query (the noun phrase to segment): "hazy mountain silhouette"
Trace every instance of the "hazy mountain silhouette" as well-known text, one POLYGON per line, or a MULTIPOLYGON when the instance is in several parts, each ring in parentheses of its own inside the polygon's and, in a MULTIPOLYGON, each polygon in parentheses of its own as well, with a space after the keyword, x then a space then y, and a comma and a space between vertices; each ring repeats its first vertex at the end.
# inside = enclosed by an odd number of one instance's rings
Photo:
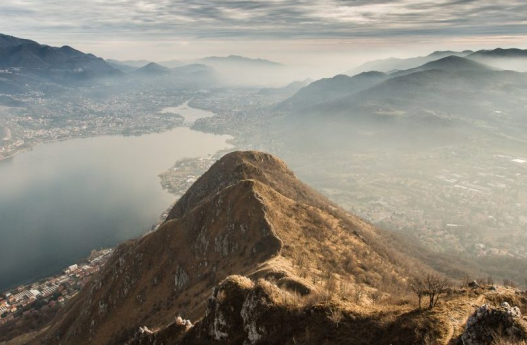
POLYGON ((344 75, 338 75, 332 78, 327 78, 318 80, 301 89, 294 95, 277 106, 278 109, 299 109, 308 107, 321 102, 325 102, 345 96, 350 95, 369 88, 385 80, 389 76, 380 72, 365 72, 352 77, 344 75))
POLYGON ((262 67, 279 67, 284 65, 279 63, 264 59, 254 59, 236 55, 231 55, 226 57, 220 57, 216 56, 206 57, 199 60, 206 64, 213 66, 218 64, 225 65, 245 66, 262 67))
POLYGON ((516 48, 508 49, 497 48, 493 50, 482 50, 474 53, 468 56, 468 58, 502 69, 519 71, 523 72, 527 72, 527 50, 515 49, 516 48))
POLYGON ((459 56, 464 57, 472 53, 472 51, 454 52, 456 51, 436 51, 426 56, 407 58, 408 59, 392 58, 384 59, 367 62, 360 66, 346 72, 347 75, 355 75, 362 72, 372 71, 391 72, 399 70, 406 70, 420 66, 428 62, 449 56, 459 56))
POLYGON ((169 68, 165 67, 153 62, 150 63, 140 68, 136 69, 133 73, 137 75, 148 76, 154 76, 156 77, 162 75, 166 75, 171 73, 171 71, 169 68))
POLYGON ((436 70, 451 71, 449 72, 463 71, 482 72, 492 70, 493 68, 480 63, 474 61, 470 59, 452 55, 436 60, 427 63, 421 66, 407 70, 399 71, 390 74, 391 77, 405 75, 417 72, 438 69, 436 70))

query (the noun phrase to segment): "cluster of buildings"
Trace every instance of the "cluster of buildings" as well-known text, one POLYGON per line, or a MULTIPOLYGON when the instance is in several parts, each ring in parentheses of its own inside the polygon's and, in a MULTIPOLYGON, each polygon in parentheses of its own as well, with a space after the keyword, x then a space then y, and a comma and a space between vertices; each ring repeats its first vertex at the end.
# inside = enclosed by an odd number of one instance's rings
POLYGON ((62 306, 68 300, 74 297, 91 278, 108 260, 114 250, 110 249, 104 249, 93 253, 87 261, 81 264, 74 264, 64 269, 63 274, 50 277, 35 283, 20 286, 0 294, 0 325, 14 320, 25 315, 33 313, 37 313, 41 310, 62 306))
POLYGON ((177 161, 173 167, 159 175, 161 179, 162 186, 179 199, 197 179, 211 167, 224 153, 217 153, 214 155, 209 155, 204 157, 188 158, 177 161))
POLYGON ((0 138, 0 159, 12 156, 19 152, 30 148, 40 143, 71 138, 87 137, 103 135, 138 135, 165 131, 184 124, 183 118, 170 114, 163 114, 159 111, 165 107, 180 103, 189 97, 188 93, 175 91, 171 93, 158 93, 134 92, 112 95, 102 98, 83 97, 81 93, 73 99, 67 99, 37 94, 14 96, 16 101, 23 105, 16 107, 0 107, 0 127, 9 130, 10 136, 3 135, 0 138))
POLYGON ((332 188, 324 189, 334 200, 371 222, 390 229, 412 233, 428 246, 439 251, 447 250, 464 251, 479 256, 507 256, 527 259, 527 235, 525 231, 527 224, 527 158, 484 152, 470 152, 470 154, 438 152, 430 157, 426 157, 429 164, 419 164, 419 170, 411 170, 412 162, 404 161, 402 156, 397 164, 390 162, 394 166, 393 173, 389 176, 376 171, 379 163, 373 162, 374 157, 353 157, 354 165, 349 167, 350 174, 338 181, 345 181, 340 189, 332 188))
POLYGON ((257 141, 253 136, 254 134, 261 133, 261 129, 273 121, 277 115, 271 108, 278 102, 284 99, 276 96, 261 95, 251 89, 245 90, 241 90, 221 89, 207 95, 207 97, 197 97, 189 104, 195 108, 211 110, 217 115, 213 117, 197 120, 193 127, 195 129, 218 134, 229 134, 235 136, 238 141, 243 142, 243 147, 247 147, 247 144, 257 141), (244 140, 246 136, 249 136, 248 140, 244 140))

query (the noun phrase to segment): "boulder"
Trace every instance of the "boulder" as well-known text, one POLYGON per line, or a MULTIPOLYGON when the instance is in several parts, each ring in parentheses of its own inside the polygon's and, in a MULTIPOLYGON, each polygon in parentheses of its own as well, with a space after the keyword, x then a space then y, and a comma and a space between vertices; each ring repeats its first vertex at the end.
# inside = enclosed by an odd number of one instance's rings
POLYGON ((511 307, 507 302, 503 302, 500 307, 492 307, 486 304, 480 306, 472 316, 468 319, 465 330, 461 337, 462 345, 483 345, 492 344, 496 341, 495 337, 498 335, 515 340, 523 340, 527 339, 524 322, 522 319, 521 310, 517 307, 511 307))

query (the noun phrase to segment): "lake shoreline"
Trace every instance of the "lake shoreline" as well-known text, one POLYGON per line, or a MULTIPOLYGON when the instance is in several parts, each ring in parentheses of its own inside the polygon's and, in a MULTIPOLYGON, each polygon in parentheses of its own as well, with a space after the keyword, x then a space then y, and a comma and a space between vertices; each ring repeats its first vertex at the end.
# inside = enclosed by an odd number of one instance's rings
POLYGON ((8 159, 16 157, 17 155, 31 151, 35 148, 45 144, 47 144, 65 141, 79 139, 86 139, 104 137, 110 137, 117 136, 130 137, 135 136, 139 137, 145 135, 156 134, 160 134, 164 133, 169 132, 177 128, 189 128, 195 132, 207 133, 202 131, 195 129, 190 128, 190 126, 184 124, 180 126, 175 126, 171 128, 162 131, 152 132, 147 132, 147 131, 131 135, 132 134, 114 133, 103 133, 91 135, 86 135, 72 136, 56 139, 52 139, 41 141, 19 150, 15 152, 8 156, 0 157, 0 162, 8 159))
MULTIPOLYGON (((169 212, 179 200, 182 195, 178 198, 160 213, 158 221, 151 226, 150 229, 139 235, 129 240, 136 240, 144 237, 158 230, 166 220, 169 212)), ((31 285, 47 278, 61 274, 58 270, 55 273, 29 278, 26 280, 3 289, 0 293, 2 293, 13 289, 20 285, 31 285)), ((219 155, 221 152, 221 156, 235 149, 235 145, 229 149, 221 149, 209 155, 208 159, 212 161, 221 158, 219 155)), ((164 186, 161 176, 168 173, 173 168, 169 168, 168 170, 158 175, 159 176, 162 189, 166 190, 171 194, 178 197, 178 195, 174 190, 175 186, 173 184, 169 187, 164 186)), ((177 160, 172 167, 185 160, 195 162, 203 160, 206 157, 193 157, 189 158, 182 158, 177 160)), ((198 177, 205 172, 203 169, 196 168, 188 172, 198 177)), ((104 249, 115 250, 119 245, 126 241, 122 241, 113 246, 108 246, 104 249)), ((76 265, 85 261, 87 257, 82 257, 74 261, 76 265)), ((48 143, 69 140, 67 139, 63 139, 46 142, 48 143)), ((228 141, 236 139, 232 136, 228 141)), ((97 251, 95 248, 93 251, 97 251)))
POLYGON ((0 269, 9 278, 6 287, 28 282, 59 272, 63 265, 82 257, 85 252, 93 248, 113 247, 127 240, 140 237, 158 227, 165 221, 166 213, 174 204, 174 196, 162 187, 159 175, 179 160, 188 157, 200 157, 204 155, 213 155, 232 146, 233 136, 205 132, 186 124, 159 131, 146 131, 137 134, 109 133, 73 136, 42 141, 1 158, 0 162, 17 157, 8 164, 0 164, 5 193, 0 200, 0 205, 4 214, 2 223, 5 235, 24 242, 22 233, 46 234, 42 243, 27 243, 28 250, 35 253, 20 265, 14 266, 6 264, 15 253, 6 247, 2 257, 5 264, 0 269), (113 215, 99 214, 104 208, 91 200, 94 196, 116 206, 108 209, 113 215), (55 199, 57 195, 70 197, 72 193, 66 189, 78 189, 74 202, 45 202, 55 199), (75 221, 73 215, 66 223, 54 213, 80 215, 80 222, 75 221), (76 224, 86 227, 88 223, 97 224, 86 229, 89 235, 82 235, 76 224), (93 194, 85 189, 94 183, 102 193, 93 194), (47 143, 74 142, 37 150, 47 143), (66 251, 60 249, 73 240, 79 244, 66 251), (49 248, 48 243, 53 243, 58 255, 48 255, 49 248), (123 178, 131 186, 120 192, 123 178), (94 215, 86 224, 84 213, 90 213, 94 215), (113 188, 118 188, 107 199, 104 195, 113 188), (37 213, 43 224, 33 220, 37 213), (37 253, 45 257, 44 261, 37 259, 37 253), (71 173, 80 168, 72 181, 71 173), (98 139, 87 141, 76 141, 71 139, 98 139), (27 207, 38 212, 25 213, 27 207), (133 217, 143 219, 138 222, 132 222, 133 217), (120 224, 127 224, 126 233, 120 224), (119 180, 117 186, 112 182, 115 178, 119 180), (88 236, 89 241, 77 241, 88 236), (82 176, 81 184, 75 183, 82 176), (141 208, 134 213, 133 207, 141 208), (33 262, 32 256, 41 263, 33 262), (100 170, 101 164, 108 167, 100 170), (63 176, 62 167, 67 167, 63 176), (27 216, 16 216, 20 212, 27 216), (99 184, 108 184, 109 188, 99 184), (74 255, 78 251, 82 255, 74 255), (15 275, 16 270, 21 271, 15 275), (56 224, 61 224, 57 229, 56 224))
POLYGON ((40 142, 38 142, 14 152, 8 156, 0 157, 0 162, 6 160, 13 158, 20 154, 27 152, 43 144, 58 142, 75 139, 82 139, 109 136, 139 136, 172 131, 176 128, 187 127, 197 132, 208 133, 200 130, 192 128, 192 126, 197 119, 216 116, 216 114, 211 111, 205 109, 195 108, 188 104, 194 99, 192 98, 176 106, 162 108, 158 113, 165 114, 176 114, 181 116, 183 120, 181 125, 166 129, 162 131, 140 131, 135 134, 113 133, 103 133, 91 135, 86 135, 72 136, 61 138, 44 140, 40 142), (168 109, 177 109, 181 107, 187 107, 199 112, 207 113, 207 116, 200 117, 196 117, 193 121, 187 122, 185 115, 182 115, 177 112, 169 111, 165 111, 168 109))

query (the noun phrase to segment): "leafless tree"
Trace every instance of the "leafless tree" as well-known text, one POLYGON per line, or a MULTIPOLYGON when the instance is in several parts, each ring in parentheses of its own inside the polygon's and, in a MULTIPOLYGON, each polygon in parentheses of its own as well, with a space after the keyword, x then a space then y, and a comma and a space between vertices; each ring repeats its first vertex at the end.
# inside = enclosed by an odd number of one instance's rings
POLYGON ((429 299, 429 308, 432 309, 437 303, 441 295, 447 292, 450 286, 449 280, 445 277, 444 277, 438 275, 428 274, 425 281, 427 286, 427 292, 429 299))
POLYGON ((421 309, 422 305, 422 299, 426 294, 426 287, 423 280, 418 278, 412 278, 409 283, 411 290, 417 295, 419 303, 419 309, 421 309))
POLYGON ((419 300, 419 308, 423 307, 422 306, 422 300, 425 296, 429 298, 429 308, 431 309, 436 306, 439 299, 443 294, 447 292, 450 286, 449 280, 445 277, 433 274, 429 274, 426 276, 421 278, 417 277, 410 280, 409 284, 411 289, 417 296, 419 300))

